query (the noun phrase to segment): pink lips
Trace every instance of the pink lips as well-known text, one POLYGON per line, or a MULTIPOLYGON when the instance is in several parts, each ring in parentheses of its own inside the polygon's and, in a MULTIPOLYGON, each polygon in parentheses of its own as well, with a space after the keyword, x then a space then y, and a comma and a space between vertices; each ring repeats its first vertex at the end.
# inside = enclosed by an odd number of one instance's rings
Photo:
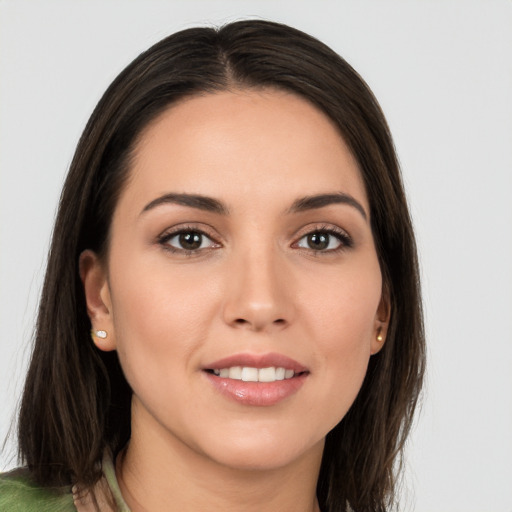
POLYGON ((281 354, 274 353, 258 354, 236 354, 210 363, 203 368, 208 369, 224 368, 236 366, 261 368, 270 367, 282 367, 294 370, 295 373, 306 372, 307 368, 290 358, 281 354))
POLYGON ((268 353, 259 355, 251 354, 239 354, 227 357, 210 363, 204 367, 204 374, 212 385, 223 395, 244 405, 259 406, 269 406, 274 405, 297 392, 303 384, 309 374, 308 369, 296 361, 282 354, 268 353), (235 367, 235 366, 257 368, 279 367, 294 371, 295 375, 291 378, 270 382, 251 382, 221 377, 213 374, 210 370, 235 367))

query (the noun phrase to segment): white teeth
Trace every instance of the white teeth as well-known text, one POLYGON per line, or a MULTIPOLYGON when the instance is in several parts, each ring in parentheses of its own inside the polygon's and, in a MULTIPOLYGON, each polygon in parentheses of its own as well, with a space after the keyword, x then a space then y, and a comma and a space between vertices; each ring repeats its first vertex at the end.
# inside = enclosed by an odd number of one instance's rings
POLYGON ((276 369, 273 367, 269 367, 267 368, 263 368, 259 370, 258 375, 258 381, 261 382, 274 382, 276 379, 276 369))
POLYGON ((259 373, 257 368, 247 367, 243 367, 242 369, 241 376, 241 380, 247 382, 258 382, 258 373, 259 373))
POLYGON ((241 380, 242 378, 242 367, 238 366, 233 367, 229 368, 229 378, 234 379, 241 380))
POLYGON ((275 367, 259 368, 234 366, 236 367, 217 369, 213 369, 214 374, 223 378, 228 378, 236 380, 241 380, 247 382, 273 382, 292 378, 295 374, 294 370, 288 369, 281 367, 275 367))
POLYGON ((273 382, 278 379, 276 379, 276 369, 272 366, 269 368, 260 368, 259 372, 258 373, 258 381, 261 382, 273 382))

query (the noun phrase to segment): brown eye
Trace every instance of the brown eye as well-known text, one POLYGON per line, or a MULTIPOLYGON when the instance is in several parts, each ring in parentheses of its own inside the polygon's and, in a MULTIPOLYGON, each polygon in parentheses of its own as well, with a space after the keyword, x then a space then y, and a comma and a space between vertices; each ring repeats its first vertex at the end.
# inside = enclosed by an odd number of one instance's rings
POLYGON ((317 230, 309 233, 300 238, 296 245, 300 248, 307 249, 316 252, 333 252, 340 249, 352 247, 352 240, 346 233, 328 230, 317 230))
POLYGON ((214 241, 205 234, 199 231, 189 230, 182 230, 182 231, 171 233, 161 238, 160 243, 173 251, 184 251, 182 252, 199 251, 205 249, 216 247, 217 245, 214 241))
POLYGON ((200 248, 202 243, 202 238, 203 238, 201 234, 196 232, 188 232, 186 233, 182 233, 178 235, 178 242, 181 248, 188 250, 195 250, 200 248))
POLYGON ((307 245, 310 249, 317 250, 323 250, 329 248, 330 235, 323 233, 313 233, 306 236, 307 245))

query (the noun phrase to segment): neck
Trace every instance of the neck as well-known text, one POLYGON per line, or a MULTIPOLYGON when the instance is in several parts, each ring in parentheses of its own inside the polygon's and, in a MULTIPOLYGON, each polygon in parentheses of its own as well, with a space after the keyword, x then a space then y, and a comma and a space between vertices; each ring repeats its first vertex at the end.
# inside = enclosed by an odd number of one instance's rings
POLYGON ((154 434, 148 437, 146 428, 142 437, 135 421, 132 425, 132 439, 123 453, 118 457, 116 471, 122 494, 132 512, 150 512, 164 510, 171 512, 193 512, 207 510, 229 512, 241 511, 248 512, 319 512, 316 496, 316 485, 320 466, 323 442, 284 467, 260 469, 234 468, 221 464, 192 449, 157 426, 154 434))

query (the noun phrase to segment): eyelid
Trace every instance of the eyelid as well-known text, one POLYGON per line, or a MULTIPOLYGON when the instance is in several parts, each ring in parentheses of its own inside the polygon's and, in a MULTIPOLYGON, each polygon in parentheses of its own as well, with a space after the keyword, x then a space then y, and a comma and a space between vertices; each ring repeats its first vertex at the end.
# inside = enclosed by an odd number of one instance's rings
MULTIPOLYGON (((204 252, 223 247, 222 243, 218 241, 221 237, 216 233, 212 233, 214 230, 209 226, 205 228, 203 224, 188 223, 190 224, 180 224, 166 229, 161 234, 157 236, 156 242, 170 252, 185 255, 198 255, 204 252), (191 233, 189 232, 197 233, 207 238, 211 241, 211 245, 207 247, 192 249, 188 249, 175 247, 167 242, 173 238, 183 233, 191 233)), ((344 229, 334 224, 320 223, 322 224, 310 224, 300 229, 295 236, 291 247, 317 255, 325 254, 323 255, 333 254, 353 247, 353 240, 349 233, 344 229), (304 238, 315 233, 320 233, 335 237, 339 242, 339 246, 332 249, 316 249, 298 246, 299 242, 304 238)))
POLYGON ((218 240, 218 236, 209 232, 213 230, 200 227, 196 224, 181 224, 167 229, 157 236, 156 242, 169 252, 186 255, 198 255, 204 252, 221 247, 222 245, 218 240), (187 249, 175 247, 168 243, 172 238, 184 233, 197 233, 209 239, 212 243, 209 247, 206 247, 194 249, 187 249))
POLYGON ((326 254, 324 255, 332 254, 352 248, 354 244, 353 240, 349 233, 344 229, 332 224, 328 224, 322 223, 323 224, 309 225, 301 229, 295 238, 295 242, 291 246, 317 255, 326 254), (333 249, 326 249, 324 250, 301 247, 298 245, 301 240, 314 233, 321 233, 333 236, 338 239, 340 243, 339 246, 333 249))

